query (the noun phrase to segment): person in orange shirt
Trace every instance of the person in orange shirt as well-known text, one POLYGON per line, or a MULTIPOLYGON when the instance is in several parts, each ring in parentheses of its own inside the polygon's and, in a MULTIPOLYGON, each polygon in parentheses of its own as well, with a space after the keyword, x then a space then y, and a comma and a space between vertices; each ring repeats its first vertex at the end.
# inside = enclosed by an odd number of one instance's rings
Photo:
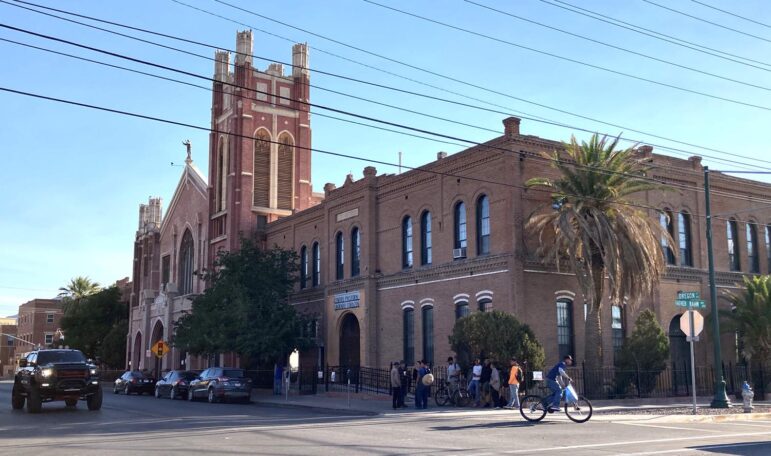
POLYGON ((522 371, 518 364, 517 360, 514 358, 510 358, 510 364, 511 368, 508 382, 510 391, 510 400, 505 408, 514 408, 518 409, 520 407, 519 396, 519 385, 523 375, 522 371))

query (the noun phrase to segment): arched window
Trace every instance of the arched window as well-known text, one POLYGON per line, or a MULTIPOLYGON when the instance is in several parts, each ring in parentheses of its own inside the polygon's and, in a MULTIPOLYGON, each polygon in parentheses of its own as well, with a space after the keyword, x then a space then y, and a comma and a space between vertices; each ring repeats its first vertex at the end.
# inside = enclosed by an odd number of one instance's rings
MULTIPOLYGON (((659 219, 661 227, 674 239, 673 217, 671 211, 667 210, 659 214, 659 219)), ((668 265, 672 265, 676 264, 673 250, 665 236, 662 236, 661 241, 661 247, 666 261, 668 265)))
POLYGON ((414 339, 414 308, 405 308, 403 312, 403 357, 406 364, 408 366, 414 365, 415 361, 414 350, 415 352, 414 339))
POLYGON ((623 308, 620 306, 611 306, 612 321, 611 326, 614 357, 618 355, 623 345, 625 335, 625 331, 623 317, 623 308))
POLYGON ((468 302, 464 301, 461 301, 457 303, 456 304, 455 312, 456 320, 464 317, 469 315, 470 314, 470 310, 468 302))
POLYGON ((691 232, 691 217, 689 213, 685 212, 680 212, 678 215, 678 225, 680 266, 693 267, 693 262, 691 232))
POLYGON ((560 299, 556 301, 557 311, 557 339, 558 343, 559 359, 563 359, 567 355, 574 355, 574 347, 573 342, 574 338, 573 321, 573 301, 566 299, 560 299))
POLYGON ((411 217, 405 216, 402 222, 402 267, 406 269, 413 267, 413 237, 411 217))
POLYGON ((485 312, 491 310, 492 310, 492 300, 488 298, 484 298, 478 301, 478 310, 481 312, 485 312))
POLYGON ((336 275, 336 280, 342 280, 344 277, 344 261, 345 257, 344 246, 344 238, 342 232, 338 232, 336 236, 336 242, 335 240, 336 247, 335 251, 336 275))
POLYGON ((191 232, 189 230, 185 230, 180 244, 178 285, 178 290, 181 295, 190 294, 192 291, 194 264, 194 244, 191 232))
POLYGON ((264 130, 259 130, 256 135, 254 140, 253 181, 253 205, 256 206, 266 208, 270 206, 270 171, 271 141, 269 133, 264 130))
POLYGON ((225 144, 224 138, 220 138, 217 155, 216 174, 215 203, 217 212, 225 209, 226 199, 226 180, 227 176, 225 144))
POLYGON ((433 365, 434 357, 434 335, 433 312, 433 306, 424 306, 422 309, 422 335, 423 355, 423 359, 427 361, 431 365, 433 365))
POLYGON ((314 242, 312 248, 312 286, 317 288, 320 284, 320 274, 321 266, 320 251, 320 247, 318 242, 314 242))
POLYGON ((303 245, 300 250, 300 289, 305 289, 307 285, 308 271, 308 257, 307 246, 303 245))
POLYGON ((727 242, 729 261, 729 269, 732 271, 741 271, 739 254, 738 233, 738 229, 736 220, 732 219, 727 222, 727 242))
POLYGON ((276 184, 277 206, 278 209, 291 210, 293 207, 293 182, 294 160, 294 150, 292 138, 287 134, 282 134, 279 140, 277 159, 277 180, 276 184))
POLYGON ((771 275, 771 225, 765 225, 765 241, 767 260, 767 273, 771 275))
MULTIPOLYGON (((467 245, 466 213, 465 204, 461 201, 456 204, 454 210, 454 249, 466 249, 467 245)), ((465 250, 461 256, 456 255, 456 257, 465 257, 465 250)))
POLYGON ((351 234, 351 277, 359 276, 360 272, 360 262, 361 246, 360 231, 358 227, 353 227, 351 234))
POLYGON ((490 216, 489 199, 486 195, 482 195, 477 199, 476 218, 477 240, 477 255, 490 254, 490 216))
POLYGON ((430 211, 424 211, 421 216, 421 265, 427 265, 432 263, 432 238, 431 215, 430 211))
POLYGON ((747 251, 749 267, 751 273, 760 273, 757 236, 757 229, 755 224, 751 223, 746 223, 746 233, 747 251))

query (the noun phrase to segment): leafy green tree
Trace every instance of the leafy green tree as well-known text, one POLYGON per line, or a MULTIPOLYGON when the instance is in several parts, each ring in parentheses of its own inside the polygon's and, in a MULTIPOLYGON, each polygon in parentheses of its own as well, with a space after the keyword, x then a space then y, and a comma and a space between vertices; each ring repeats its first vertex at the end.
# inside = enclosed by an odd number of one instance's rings
POLYGON ((91 281, 88 277, 83 276, 79 276, 70 280, 70 282, 67 286, 58 288, 60 292, 58 296, 67 299, 76 301, 99 292, 101 289, 99 283, 91 281))
POLYGON ((449 339, 452 350, 457 354, 461 363, 465 368, 469 365, 471 358, 478 357, 496 360, 504 366, 508 366, 508 360, 512 357, 527 362, 531 369, 539 369, 543 367, 545 358, 543 349, 528 325, 522 323, 512 315, 504 312, 494 310, 490 312, 476 312, 457 320, 449 339))
POLYGON ((624 393, 630 384, 636 385, 641 396, 648 396, 655 387, 658 376, 666 367, 666 363, 669 356, 669 341, 665 332, 659 323, 654 313, 646 308, 637 318, 633 332, 625 341, 616 360, 616 384, 619 393, 624 393))
MULTIPOLYGON (((78 349, 91 358, 98 358, 103 362, 113 367, 120 367, 124 362, 117 362, 125 356, 128 310, 127 303, 121 301, 121 291, 115 285, 92 294, 68 301, 65 306, 64 313, 61 320, 61 328, 64 335, 63 343, 72 348, 78 349), (108 338, 116 327, 123 324, 123 330, 119 342, 108 338), (109 344, 105 345, 107 339, 109 344)), ((118 336, 111 334, 114 340, 118 336)))
POLYGON ((102 341, 100 361, 103 363, 114 368, 121 368, 125 366, 126 356, 126 335, 129 330, 127 318, 122 320, 115 322, 102 341))
POLYGON ((720 311, 721 320, 724 322, 723 329, 729 331, 735 331, 738 335, 742 344, 742 350, 741 355, 746 359, 748 364, 757 363, 761 368, 771 360, 771 275, 747 277, 744 278, 744 290, 738 294, 730 292, 725 293, 733 307, 732 311, 720 311))
POLYGON ((238 353, 248 359, 263 363, 268 363, 284 357, 294 350, 307 348, 311 342, 300 335, 305 319, 288 302, 288 297, 293 289, 298 269, 297 256, 294 252, 277 248, 263 250, 253 241, 244 239, 238 252, 221 252, 217 259, 215 271, 206 278, 212 284, 204 293, 194 299, 191 312, 179 319, 175 326, 174 345, 195 354, 208 355, 231 351, 238 353))
POLYGON ((631 204, 630 196, 650 190, 665 190, 664 186, 645 179, 646 167, 635 155, 634 149, 617 149, 619 138, 610 141, 595 134, 588 143, 578 143, 573 136, 563 152, 544 153, 558 173, 557 178, 539 177, 528 180, 527 186, 552 191, 552 200, 529 218, 527 228, 538 235, 540 246, 538 253, 548 262, 559 264, 565 258, 572 268, 588 307, 585 322, 585 366, 590 372, 602 367, 602 321, 603 297, 610 295, 611 302, 621 302, 626 296, 632 304, 654 290, 666 268, 660 245, 661 238, 673 245, 671 237, 654 219, 631 204), (605 291, 607 275, 609 292, 605 291))

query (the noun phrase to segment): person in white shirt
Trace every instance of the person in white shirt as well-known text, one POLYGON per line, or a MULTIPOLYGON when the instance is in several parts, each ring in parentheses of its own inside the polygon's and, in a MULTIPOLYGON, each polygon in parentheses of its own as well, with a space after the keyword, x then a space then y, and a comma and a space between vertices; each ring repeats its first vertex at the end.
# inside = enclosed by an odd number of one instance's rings
POLYGON ((477 358, 474 362, 471 373, 471 379, 468 390, 474 400, 475 405, 477 408, 480 404, 480 382, 482 370, 481 360, 477 358))
POLYGON ((460 380, 460 376, 461 372, 459 365, 454 361, 453 357, 448 357, 447 362, 448 362, 447 373, 447 378, 451 392, 455 391, 458 387, 458 384, 460 380))

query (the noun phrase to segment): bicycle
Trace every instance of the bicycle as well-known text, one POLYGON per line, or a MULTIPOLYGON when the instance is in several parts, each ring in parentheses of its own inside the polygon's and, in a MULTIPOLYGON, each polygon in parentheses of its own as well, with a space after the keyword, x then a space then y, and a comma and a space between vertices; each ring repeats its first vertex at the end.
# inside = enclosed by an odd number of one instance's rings
POLYGON ((444 384, 438 388, 434 395, 434 399, 437 406, 444 406, 448 404, 448 402, 455 406, 464 407, 468 406, 471 402, 472 398, 465 385, 464 385, 459 382, 453 383, 445 380, 444 384))
MULTIPOLYGON (((564 411, 567 417, 572 421, 578 423, 583 423, 589 420, 592 415, 592 406, 590 401, 583 396, 571 393, 572 398, 570 400, 566 397, 568 388, 572 388, 572 384, 562 390, 561 400, 561 404, 564 404, 564 411)), ((551 413, 550 408, 551 399, 550 395, 543 396, 537 395, 527 395, 520 400, 520 413, 528 422, 538 422, 542 420, 547 413, 551 413)))

